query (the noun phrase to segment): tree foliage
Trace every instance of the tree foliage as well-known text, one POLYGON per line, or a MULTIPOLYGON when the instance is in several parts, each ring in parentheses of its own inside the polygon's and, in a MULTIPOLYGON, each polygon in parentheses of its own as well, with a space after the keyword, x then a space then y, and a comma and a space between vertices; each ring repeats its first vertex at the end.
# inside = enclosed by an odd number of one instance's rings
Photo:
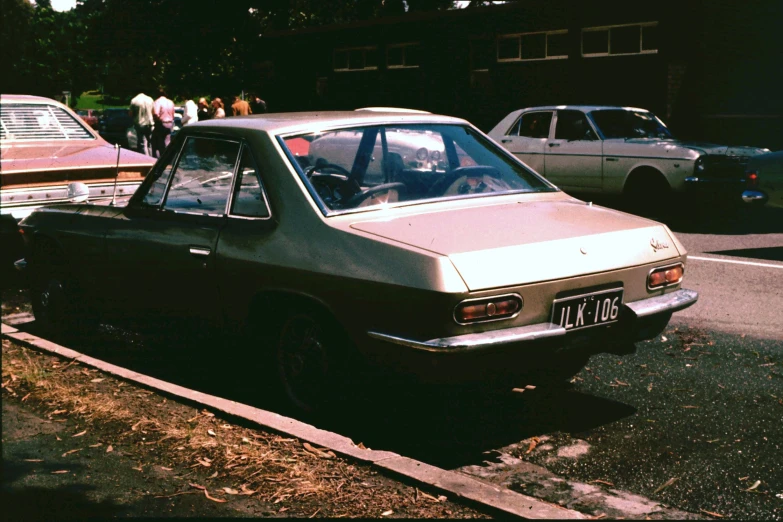
POLYGON ((403 16, 407 13, 452 8, 453 0, 223 0, 216 4, 175 0, 78 0, 76 9, 62 13, 53 11, 49 0, 0 0, 2 4, 2 22, 0 38, 3 71, 1 91, 53 96, 67 89, 75 94, 99 86, 114 96, 127 98, 140 91, 151 93, 160 85, 173 94, 235 93, 256 81, 253 65, 264 61, 265 57, 254 55, 259 37, 266 33, 370 19, 385 16, 403 16))

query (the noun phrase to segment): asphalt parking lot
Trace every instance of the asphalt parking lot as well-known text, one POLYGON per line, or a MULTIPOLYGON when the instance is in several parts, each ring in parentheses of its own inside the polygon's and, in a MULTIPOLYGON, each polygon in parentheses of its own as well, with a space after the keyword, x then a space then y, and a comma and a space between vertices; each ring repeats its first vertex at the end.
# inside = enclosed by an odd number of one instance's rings
MULTIPOLYGON (((783 452, 783 315, 783 250, 783 219, 778 211, 764 208, 762 212, 717 213, 705 211, 678 216, 666 221, 690 251, 684 286, 700 291, 700 303, 676 316, 663 336, 638 345, 636 353, 624 356, 604 355, 593 357, 569 389, 555 394, 531 389, 523 393, 479 393, 475 391, 395 387, 396 382, 377 380, 342 411, 319 421, 319 427, 330 429, 378 449, 386 449, 449 469, 457 469, 518 491, 563 504, 588 495, 589 488, 616 488, 708 518, 783 519, 783 452)), ((93 339, 72 348, 184 386, 285 413, 256 378, 237 379, 242 354, 229 354, 220 368, 214 368, 210 345, 178 341, 176 337, 152 338, 104 327, 93 339)), ((11 293, 4 293, 4 320, 25 310, 24 292, 15 302, 11 293)))

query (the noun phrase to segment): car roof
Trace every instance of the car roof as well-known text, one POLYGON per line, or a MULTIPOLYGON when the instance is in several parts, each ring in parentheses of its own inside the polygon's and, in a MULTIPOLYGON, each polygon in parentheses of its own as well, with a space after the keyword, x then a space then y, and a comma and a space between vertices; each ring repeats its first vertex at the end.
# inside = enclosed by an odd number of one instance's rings
POLYGON ((17 94, 1 94, 0 99, 1 103, 28 103, 51 104, 63 105, 60 103, 53 99, 40 96, 17 94))
POLYGON ((534 110, 580 110, 586 112, 597 110, 615 109, 616 110, 627 110, 645 112, 649 112, 647 109, 624 106, 598 105, 554 105, 530 107, 520 110, 524 112, 534 110))
POLYGON ((382 123, 387 124, 418 124, 425 123, 448 124, 467 124, 465 120, 458 118, 419 112, 341 111, 315 111, 313 112, 269 113, 255 115, 230 117, 199 122, 186 126, 185 129, 194 129, 205 130, 209 129, 220 130, 227 128, 238 128, 250 130, 259 130, 274 134, 284 134, 300 132, 313 131, 323 128, 357 126, 382 123))

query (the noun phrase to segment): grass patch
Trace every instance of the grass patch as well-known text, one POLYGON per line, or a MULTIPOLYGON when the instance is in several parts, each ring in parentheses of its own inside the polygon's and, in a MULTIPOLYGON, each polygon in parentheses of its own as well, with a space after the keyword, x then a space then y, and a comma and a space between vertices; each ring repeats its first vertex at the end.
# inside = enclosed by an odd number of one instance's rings
POLYGON ((76 110, 96 109, 100 110, 108 108, 127 108, 129 103, 124 103, 121 99, 101 94, 96 91, 88 91, 81 94, 78 99, 76 106, 76 110))

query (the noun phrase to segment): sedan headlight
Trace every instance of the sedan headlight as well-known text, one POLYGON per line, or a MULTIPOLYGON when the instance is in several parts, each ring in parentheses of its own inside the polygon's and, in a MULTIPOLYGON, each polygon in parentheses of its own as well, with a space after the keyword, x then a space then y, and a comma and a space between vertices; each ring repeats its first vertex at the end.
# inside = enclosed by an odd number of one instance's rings
POLYGON ((515 293, 487 298, 473 299, 462 301, 456 308, 454 314, 455 321, 460 324, 465 324, 511 318, 516 316, 521 310, 523 306, 523 298, 515 293))
POLYGON ((703 156, 699 156, 696 161, 694 167, 694 173, 697 174, 704 172, 705 168, 705 157, 703 156))

